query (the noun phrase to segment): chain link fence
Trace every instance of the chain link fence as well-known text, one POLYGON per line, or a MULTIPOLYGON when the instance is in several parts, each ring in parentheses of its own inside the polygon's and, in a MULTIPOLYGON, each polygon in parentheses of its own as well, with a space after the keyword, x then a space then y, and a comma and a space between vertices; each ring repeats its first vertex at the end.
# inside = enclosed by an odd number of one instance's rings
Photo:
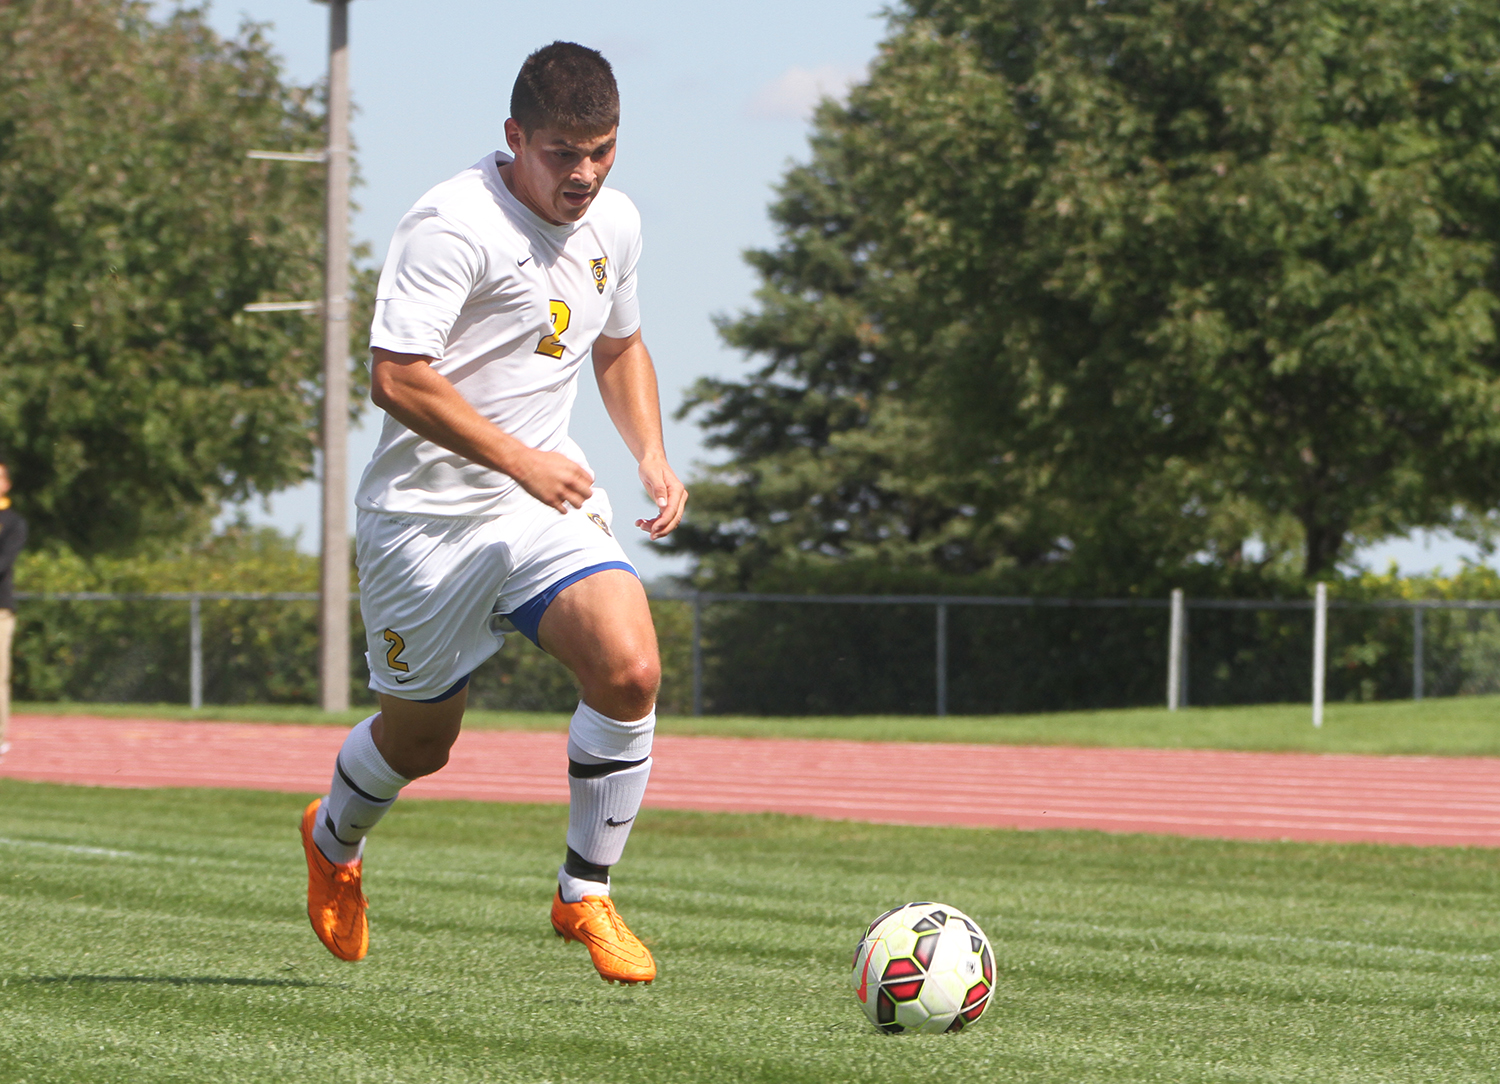
MULTIPOLYGON (((13 648, 13 695, 16 700, 37 702, 184 703, 189 705, 318 704, 318 595, 312 592, 76 592, 54 593, 18 592, 17 628, 13 648)), ((468 704, 481 710, 570 711, 577 701, 577 688, 569 671, 517 633, 506 637, 504 649, 473 674, 468 704)), ((689 664, 690 608, 680 602, 652 602, 666 674, 661 699, 663 710, 681 713, 690 709, 689 664)), ((351 705, 373 705, 365 659, 365 633, 356 598, 351 606, 351 705)))
MULTIPOLYGON (((1168 701, 1171 617, 1168 599, 1070 599, 917 595, 889 597, 702 593, 654 593, 652 606, 663 654, 662 712, 770 715, 907 714, 991 714, 1160 705, 1168 701)), ((34 701, 316 704, 317 596, 312 593, 171 592, 124 594, 81 592, 45 595, 21 593, 14 666, 15 698, 34 701)), ((1330 601, 1325 681, 1328 700, 1373 700, 1500 692, 1500 602, 1481 600, 1330 601)), ((1180 637, 1178 702, 1203 705, 1309 701, 1312 691, 1313 624, 1311 600, 1186 600, 1180 637)), ((577 701, 569 672, 517 634, 500 653, 472 676, 470 704, 481 709, 566 711, 577 701)), ((364 632, 356 606, 352 615, 353 703, 373 703, 363 658, 364 632)))

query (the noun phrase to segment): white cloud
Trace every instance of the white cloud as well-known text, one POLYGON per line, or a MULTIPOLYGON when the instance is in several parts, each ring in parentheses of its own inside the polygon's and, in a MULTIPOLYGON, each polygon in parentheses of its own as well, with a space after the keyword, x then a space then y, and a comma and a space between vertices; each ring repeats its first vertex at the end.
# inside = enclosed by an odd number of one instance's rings
POLYGON ((749 103, 748 111, 751 116, 766 119, 805 119, 823 97, 843 98, 850 86, 865 76, 864 70, 827 65, 811 69, 795 66, 788 69, 758 90, 749 103))

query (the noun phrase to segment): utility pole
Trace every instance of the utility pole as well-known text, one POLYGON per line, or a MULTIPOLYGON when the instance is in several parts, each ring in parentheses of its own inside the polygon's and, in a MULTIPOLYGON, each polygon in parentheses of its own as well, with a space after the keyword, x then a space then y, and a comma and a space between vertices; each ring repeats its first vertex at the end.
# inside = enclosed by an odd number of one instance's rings
POLYGON ((347 527, 349 310, 349 161, 348 0, 314 0, 330 7, 327 144, 323 151, 248 151, 248 158, 284 162, 327 163, 325 226, 325 276, 323 301, 258 302, 243 306, 246 312, 322 311, 324 332, 323 393, 321 420, 322 478, 319 625, 319 673, 321 709, 341 712, 349 708, 350 661, 349 656, 349 540, 347 527))
POLYGON ((349 538, 347 521, 349 312, 349 167, 348 0, 326 0, 329 6, 328 126, 325 261, 323 398, 321 423, 322 473, 320 616, 320 702, 323 711, 343 711, 349 708, 350 654, 349 538))

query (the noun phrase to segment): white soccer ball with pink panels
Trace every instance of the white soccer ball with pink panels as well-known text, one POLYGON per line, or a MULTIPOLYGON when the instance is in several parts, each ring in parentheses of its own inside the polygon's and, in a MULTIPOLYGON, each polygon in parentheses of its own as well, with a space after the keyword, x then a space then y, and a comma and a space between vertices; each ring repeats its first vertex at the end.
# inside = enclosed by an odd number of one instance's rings
POLYGON ((961 911, 939 902, 910 903, 887 912, 872 922, 855 952, 852 976, 854 991, 871 1023, 883 1031, 954 1032, 978 1020, 989 1003, 994 984, 994 958, 988 940, 976 924, 961 911))

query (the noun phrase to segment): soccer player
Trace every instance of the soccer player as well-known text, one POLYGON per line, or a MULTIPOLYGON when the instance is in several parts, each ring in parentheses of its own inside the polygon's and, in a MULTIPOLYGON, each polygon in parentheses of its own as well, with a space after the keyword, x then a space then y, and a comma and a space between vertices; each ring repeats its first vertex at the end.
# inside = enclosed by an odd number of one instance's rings
POLYGON ((612 530, 611 505, 567 431, 579 370, 588 357, 609 415, 634 456, 657 513, 635 524, 659 540, 678 525, 688 495, 665 457, 655 371, 639 329, 635 274, 641 246, 638 212, 624 195, 603 186, 614 160, 619 107, 612 69, 599 52, 557 41, 527 58, 515 82, 504 136, 510 153, 495 153, 425 194, 397 226, 379 282, 372 334, 372 400, 387 412, 381 439, 357 491, 357 555, 371 679, 381 710, 352 729, 336 760, 329 794, 305 809, 301 831, 309 870, 308 914, 320 939, 340 959, 360 960, 369 945, 361 875, 364 838, 409 781, 442 769, 460 728, 470 672, 498 649, 503 619, 571 669, 582 689, 568 736, 569 826, 550 919, 559 936, 586 944, 595 968, 606 981, 650 982, 657 972, 652 956, 620 918, 610 898, 610 867, 620 858, 648 782, 660 665, 645 591, 612 530))

